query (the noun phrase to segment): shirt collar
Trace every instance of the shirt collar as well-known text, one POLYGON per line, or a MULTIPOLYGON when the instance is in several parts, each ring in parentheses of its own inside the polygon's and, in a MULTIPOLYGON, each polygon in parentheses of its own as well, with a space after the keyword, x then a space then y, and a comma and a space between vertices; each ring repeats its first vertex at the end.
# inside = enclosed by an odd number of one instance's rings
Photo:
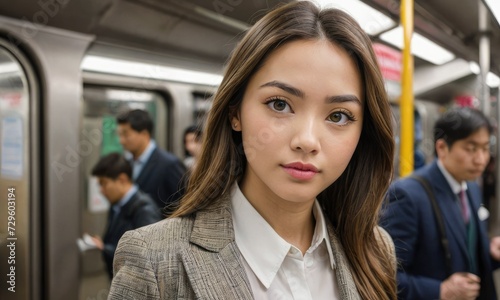
MULTIPOLYGON (((154 140, 150 140, 147 147, 146 148, 143 152, 138 158, 135 162, 139 162, 142 164, 146 163, 149 159, 152 153, 156 148, 156 144, 154 140)), ((134 161, 132 153, 128 152, 130 151, 125 151, 124 155, 127 160, 134 161)))
MULTIPOLYGON (((280 237, 261 215, 259 214, 242 193, 237 183, 233 186, 231 199, 233 224, 235 233, 235 240, 238 247, 248 264, 256 276, 265 287, 269 288, 291 247, 293 246, 280 237)), ((316 199, 313 209, 313 214, 316 220, 316 225, 310 249, 308 251, 313 251, 323 242, 325 242, 330 259, 331 267, 334 268, 335 264, 325 220, 320 205, 316 199)))
POLYGON ((461 192, 461 190, 467 191, 467 185, 465 181, 463 181, 460 183, 448 172, 440 160, 438 158, 437 163, 438 167, 444 176, 451 188, 454 194, 457 194, 461 192))
POLYGON ((113 209, 115 209, 115 211, 119 210, 127 204, 135 193, 138 191, 138 187, 134 184, 120 200, 120 201, 113 205, 113 209))

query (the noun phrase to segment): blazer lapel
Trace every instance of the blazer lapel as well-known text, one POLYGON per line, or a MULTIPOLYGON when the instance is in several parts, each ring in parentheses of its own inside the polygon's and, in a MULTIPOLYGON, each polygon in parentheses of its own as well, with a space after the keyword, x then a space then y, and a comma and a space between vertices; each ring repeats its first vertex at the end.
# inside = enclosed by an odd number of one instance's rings
MULTIPOLYGON (((125 220, 128 218, 133 211, 133 207, 132 207, 135 202, 138 195, 139 191, 132 195, 130 199, 120 210, 118 214, 114 216, 113 221, 112 223, 108 224, 108 226, 105 234, 103 239, 106 240, 110 239, 111 237, 115 235, 121 230, 123 230, 122 226, 126 226, 125 220)), ((111 210, 112 208, 113 207, 108 208, 111 210)))
POLYGON ((250 285, 246 275, 244 266, 240 263, 241 255, 235 242, 229 195, 225 195, 218 202, 207 209, 197 213, 193 226, 190 241, 193 246, 182 252, 182 260, 188 277, 197 299, 253 299, 250 285))
POLYGON ((454 194, 444 176, 439 169, 436 162, 432 167, 434 168, 432 176, 430 180, 435 192, 435 196, 441 211, 444 220, 445 220, 448 239, 454 238, 459 247, 461 254, 465 257, 467 257, 466 237, 466 231, 461 214, 460 208, 457 204, 457 196, 454 194), (462 226, 457 226, 457 224, 463 224, 462 226))
POLYGON ((331 245, 335 261, 335 269, 336 277, 339 289, 340 299, 355 300, 360 300, 361 298, 358 292, 353 278, 351 272, 351 268, 341 244, 334 232, 333 226, 327 221, 327 227, 329 235, 331 245))
POLYGON ((155 167, 159 155, 158 148, 155 148, 151 154, 151 155, 146 163, 142 169, 139 175, 136 180, 136 181, 140 186, 144 184, 150 176, 154 174, 155 173, 151 170, 155 167))

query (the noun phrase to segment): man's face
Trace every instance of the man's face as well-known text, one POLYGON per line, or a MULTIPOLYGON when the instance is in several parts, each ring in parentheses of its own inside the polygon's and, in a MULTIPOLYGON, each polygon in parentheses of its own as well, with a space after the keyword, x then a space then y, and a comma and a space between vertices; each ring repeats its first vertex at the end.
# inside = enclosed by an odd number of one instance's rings
POLYGON ((185 147, 191 156, 196 157, 197 157, 200 151, 201 147, 201 142, 199 137, 197 137, 195 133, 187 133, 185 137, 185 147))
POLYGON ((149 141, 149 136, 146 130, 139 132, 132 129, 129 123, 118 124, 118 133, 120 142, 124 149, 134 154, 143 149, 145 144, 149 141))
POLYGON ((474 180, 482 174, 490 158, 490 145, 489 141, 490 135, 486 128, 481 128, 466 138, 457 141, 450 147, 442 140, 437 140, 436 147, 439 158, 447 170, 458 182, 470 180, 474 180))
POLYGON ((114 179, 108 177, 100 176, 99 175, 98 180, 100 187, 100 191, 106 198, 111 204, 117 203, 123 196, 123 191, 122 184, 120 180, 120 178, 114 179))

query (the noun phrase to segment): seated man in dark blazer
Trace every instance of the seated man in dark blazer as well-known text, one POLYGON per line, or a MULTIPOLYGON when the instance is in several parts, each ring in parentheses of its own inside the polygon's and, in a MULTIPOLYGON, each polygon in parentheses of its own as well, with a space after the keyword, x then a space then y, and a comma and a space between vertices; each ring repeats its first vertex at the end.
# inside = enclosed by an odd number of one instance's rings
POLYGON ((133 180, 139 187, 143 191, 151 196, 156 203, 162 216, 166 216, 166 212, 164 209, 168 204, 177 202, 182 195, 183 179, 186 170, 183 163, 173 154, 159 148, 152 138, 153 130, 153 122, 147 111, 136 109, 120 114, 117 119, 120 142, 126 151, 125 156, 131 162, 133 170, 133 180))
POLYGON ((485 221, 488 214, 482 204, 480 188, 475 181, 485 169, 490 156, 490 136, 493 131, 488 119, 480 111, 467 108, 457 108, 445 112, 437 121, 434 128, 434 141, 437 158, 433 163, 417 170, 409 177, 399 180, 392 184, 388 192, 388 204, 382 216, 381 225, 387 230, 394 240, 399 267, 397 275, 399 299, 497 299, 492 274, 496 264, 492 262, 500 259, 500 237, 493 237, 490 242, 485 221), (430 189, 427 193, 425 185, 430 189))
POLYGON ((140 191, 132 182, 131 178, 132 170, 130 164, 124 157, 117 153, 112 153, 102 157, 92 170, 92 175, 97 177, 101 188, 101 192, 111 204, 108 215, 108 222, 106 231, 103 239, 96 236, 92 237, 95 244, 102 251, 110 279, 113 275, 113 263, 114 253, 119 240, 126 231, 134 229, 157 222, 163 218, 159 213, 156 205, 148 195, 140 191))

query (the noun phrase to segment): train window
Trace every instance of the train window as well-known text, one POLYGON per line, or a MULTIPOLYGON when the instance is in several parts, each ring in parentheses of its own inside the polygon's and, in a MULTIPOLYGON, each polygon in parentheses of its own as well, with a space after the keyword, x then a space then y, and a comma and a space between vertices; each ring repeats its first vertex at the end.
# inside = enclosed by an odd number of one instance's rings
MULTIPOLYGON (((111 130, 117 124, 111 124, 117 115, 122 112, 131 109, 142 109, 148 111, 152 117, 155 124, 154 133, 154 138, 159 146, 163 148, 168 148, 166 127, 167 121, 167 107, 162 96, 155 92, 145 90, 113 88, 109 87, 89 86, 85 86, 83 94, 84 102, 84 130, 88 124, 91 130, 100 129, 103 138, 110 138, 117 133, 111 130), (94 127, 98 124, 91 125, 87 123, 99 123, 100 128, 94 127)), ((105 154, 107 141, 103 140, 101 151, 105 154)))
MULTIPOLYGON (((148 90, 91 85, 85 84, 83 91, 82 127, 80 140, 92 146, 96 151, 89 151, 88 155, 82 156, 81 166, 80 170, 81 174, 82 197, 81 201, 82 213, 82 233, 100 234, 104 232, 106 224, 106 215, 109 205, 105 198, 100 194, 97 180, 91 176, 91 170, 101 156, 113 152, 124 152, 119 142, 116 119, 117 115, 124 111, 131 109, 142 109, 148 111, 153 119, 155 126, 153 130, 154 139, 160 148, 168 149, 168 107, 165 100, 160 93, 148 90)), ((83 278, 89 278, 99 273, 105 282, 107 281, 102 260, 96 253, 89 251, 82 255, 83 278)))
POLYGON ((2 270, 6 270, 10 267, 7 284, 1 286, 6 288, 0 292, 0 296, 15 293, 16 299, 28 299, 29 295, 35 291, 35 281, 40 283, 40 276, 29 271, 39 267, 38 262, 31 260, 40 248, 35 236, 35 228, 39 227, 39 198, 37 185, 38 179, 38 160, 34 159, 38 155, 37 133, 32 131, 38 120, 32 117, 36 115, 36 104, 39 100, 34 96, 38 93, 33 71, 26 57, 15 46, 0 38, 0 189, 3 193, 2 198, 6 201, 0 201, 0 212, 5 213, 1 218, 6 221, 0 223, 0 257, 9 257, 9 252, 12 259, 4 262, 2 270), (11 256, 14 251, 17 255, 11 256))
POLYGON ((1 160, 0 165, 0 174, 1 178, 19 179, 26 176, 25 159, 23 153, 26 148, 25 142, 27 135, 25 131, 28 116, 29 92, 27 84, 27 79, 21 66, 11 54, 7 50, 0 47, 0 121, 0 126, 1 130, 0 137, 1 142, 0 155, 1 160))
POLYGON ((211 107, 212 103, 212 94, 199 92, 193 92, 193 119, 195 123, 196 124, 200 124, 198 125, 204 124, 207 114, 211 107))
POLYGON ((153 119, 155 126, 153 134, 158 146, 165 149, 167 146, 167 135, 166 131, 167 125, 167 107, 161 95, 155 92, 144 90, 118 88, 99 86, 89 86, 85 85, 83 93, 83 120, 81 136, 81 141, 86 141, 99 151, 93 151, 88 155, 83 158, 82 169, 83 186, 87 195, 87 207, 90 212, 99 212, 106 211, 108 207, 107 202, 100 196, 93 180, 90 175, 92 168, 101 156, 114 152, 123 152, 123 149, 119 142, 116 119, 117 115, 130 109, 142 109, 148 111, 153 119))

